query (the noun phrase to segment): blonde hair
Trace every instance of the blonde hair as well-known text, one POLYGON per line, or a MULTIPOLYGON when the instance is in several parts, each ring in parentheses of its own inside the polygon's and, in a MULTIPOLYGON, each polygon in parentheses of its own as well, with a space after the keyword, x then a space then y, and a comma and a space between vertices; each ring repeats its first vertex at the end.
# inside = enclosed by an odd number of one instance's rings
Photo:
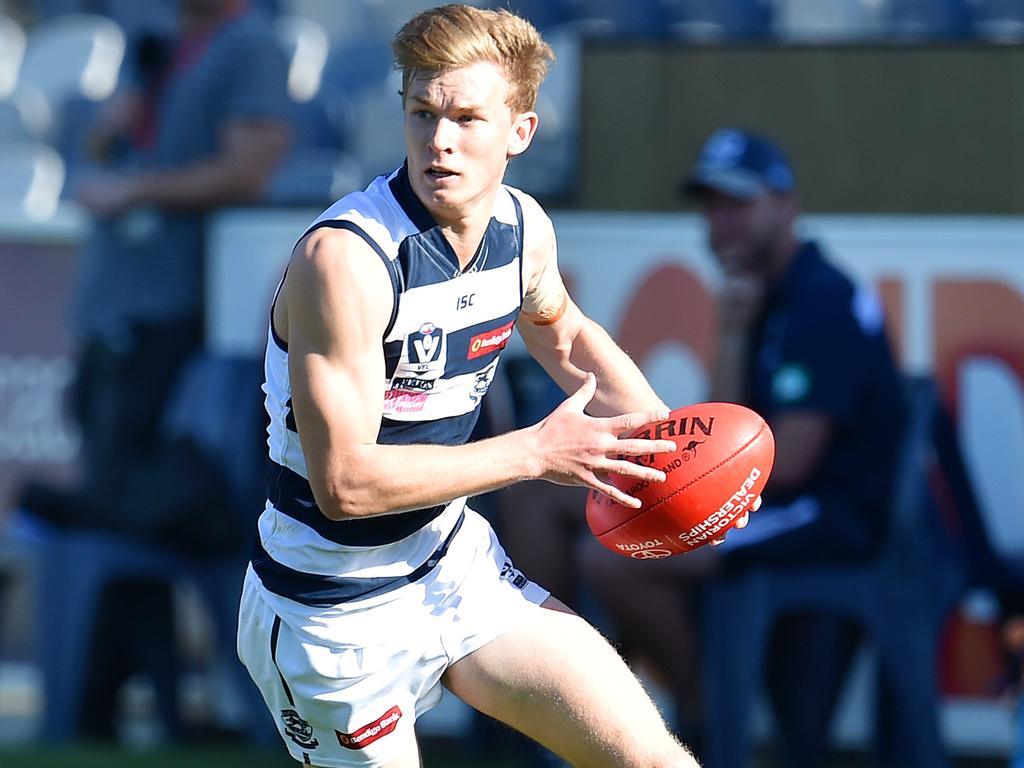
POLYGON ((488 61, 503 67, 509 83, 508 106, 516 113, 534 110, 540 85, 554 56, 550 47, 530 22, 504 9, 492 10, 457 4, 450 4, 425 11, 415 16, 401 28, 392 41, 396 67, 402 72, 403 101, 413 79, 433 76, 457 68, 484 61, 488 61))

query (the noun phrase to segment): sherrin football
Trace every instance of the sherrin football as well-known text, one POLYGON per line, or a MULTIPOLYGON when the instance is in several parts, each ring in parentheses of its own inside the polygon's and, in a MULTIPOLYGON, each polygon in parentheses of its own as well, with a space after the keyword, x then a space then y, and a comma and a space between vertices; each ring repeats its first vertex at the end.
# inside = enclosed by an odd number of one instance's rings
POLYGON ((625 507, 596 490, 589 493, 585 512, 590 530, 607 549, 635 559, 656 559, 684 553, 710 542, 733 526, 763 490, 771 472, 775 450, 773 433, 759 414, 745 407, 730 403, 713 402, 696 404, 673 410, 668 420, 649 424, 635 431, 629 436, 673 440, 677 450, 632 459, 666 472, 666 481, 659 483, 613 474, 608 481, 643 503, 639 509, 625 507))

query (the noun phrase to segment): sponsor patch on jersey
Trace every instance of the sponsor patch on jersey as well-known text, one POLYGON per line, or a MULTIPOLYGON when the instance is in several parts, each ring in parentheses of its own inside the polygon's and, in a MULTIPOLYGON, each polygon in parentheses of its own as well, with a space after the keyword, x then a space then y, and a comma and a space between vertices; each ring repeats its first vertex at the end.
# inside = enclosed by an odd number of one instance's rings
POLYGON ((351 733, 344 733, 340 731, 335 731, 340 745, 346 749, 355 750, 363 749, 379 739, 389 734, 395 730, 399 721, 402 716, 402 712, 398 706, 394 706, 377 719, 370 723, 357 729, 351 733))
POLYGON ((510 321, 504 325, 492 330, 473 336, 469 342, 467 358, 472 359, 503 349, 511 337, 514 323, 510 321))
POLYGON ((384 408, 386 413, 417 413, 423 411, 429 396, 424 392, 412 392, 400 389, 389 389, 384 396, 384 408))
POLYGON ((412 377, 397 377, 392 380, 390 387, 391 390, 401 390, 413 392, 426 392, 430 391, 434 388, 435 382, 433 379, 423 379, 412 377))

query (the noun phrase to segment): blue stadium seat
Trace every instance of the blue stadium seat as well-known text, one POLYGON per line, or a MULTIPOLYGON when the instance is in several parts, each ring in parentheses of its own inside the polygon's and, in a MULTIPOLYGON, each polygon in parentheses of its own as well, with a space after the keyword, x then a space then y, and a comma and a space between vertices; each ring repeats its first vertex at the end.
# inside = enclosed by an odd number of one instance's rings
POLYGON ((53 117, 51 108, 45 97, 35 89, 27 85, 18 86, 7 98, 0 99, 0 142, 19 141, 36 141, 45 142, 50 135, 53 117))
POLYGON ((573 18, 572 0, 497 0, 492 3, 492 7, 504 7, 527 19, 543 32, 549 29, 569 23, 573 18))
POLYGON ((1024 40, 1024 4, 1018 0, 974 0, 972 25, 975 35, 987 41, 1010 44, 1018 43, 1024 40))
POLYGON ((893 699, 901 737, 913 758, 906 764, 921 768, 937 768, 948 765, 940 737, 937 710, 936 654, 939 625, 943 612, 950 608, 962 581, 955 563, 935 568, 936 526, 927 490, 927 476, 932 458, 931 439, 936 410, 936 391, 931 379, 919 378, 908 383, 909 422, 900 457, 890 512, 890 529, 884 550, 875 563, 865 565, 798 567, 786 570, 758 570, 714 583, 706 594, 704 651, 706 732, 705 751, 708 764, 720 768, 740 768, 750 763, 750 721, 772 628, 778 617, 789 612, 813 610, 855 619, 863 626, 878 652, 880 678, 893 699))
POLYGON ((772 4, 766 0, 666 0, 668 11, 669 34, 678 39, 696 42, 706 42, 737 40, 754 40, 766 38, 771 34, 772 4))
POLYGON ((45 144, 33 142, 0 143, 0 210, 6 217, 31 221, 45 221, 53 216, 58 206, 65 179, 65 164, 57 151, 45 144))
POLYGON ((883 20, 883 34, 891 39, 908 41, 927 40, 955 40, 964 38, 969 34, 971 13, 967 0, 891 0, 883 20))
POLYGON ((18 81, 31 85, 44 94, 51 104, 58 105, 73 94, 96 100, 104 99, 111 95, 117 86, 126 45, 124 33, 117 23, 103 16, 82 14, 56 17, 39 23, 30 31, 18 81))
POLYGON ((292 150, 282 162, 271 180, 267 194, 268 203, 281 206, 309 206, 324 208, 343 195, 363 188, 365 180, 362 166, 353 155, 342 150, 327 148, 307 148, 292 150))
POLYGON ((668 18, 665 3, 661 0, 575 0, 572 4, 572 21, 585 35, 621 38, 658 39, 668 35, 668 18))
POLYGON ((6 99, 12 94, 16 86, 21 65, 26 45, 26 36, 20 25, 14 20, 0 14, 0 99, 6 99))
MULTIPOLYGON (((49 743, 71 741, 79 736, 81 699, 89 663, 91 635, 101 592, 114 581, 192 581, 205 600, 213 632, 214 664, 225 676, 244 712, 244 726, 255 741, 273 740, 275 732, 258 692, 238 660, 235 649, 238 603, 245 564, 244 555, 197 559, 171 549, 108 532, 54 528, 26 511, 15 511, 7 533, 34 554, 36 593, 36 641, 44 680, 45 714, 41 734, 49 743)), ((199 356, 184 370, 163 427, 169 436, 189 436, 226 477, 240 539, 253 530, 254 519, 263 508, 260 361, 199 356)), ((176 670, 172 659, 154 682, 159 711, 170 719, 176 711, 176 670)))
POLYGON ((330 42, 326 31, 318 22, 298 16, 288 15, 276 19, 274 26, 275 32, 284 51, 289 65, 288 80, 288 92, 293 101, 303 103, 315 98, 319 92, 323 74, 330 47, 330 42))
POLYGON ((880 25, 879 6, 859 0, 779 0, 775 7, 773 22, 773 34, 778 40, 805 43, 826 43, 860 41, 877 36, 880 25))
POLYGON ((349 42, 342 45, 332 45, 324 70, 322 87, 324 91, 324 98, 328 100, 337 93, 354 102, 367 91, 380 87, 392 72, 392 58, 389 39, 374 37, 349 42))

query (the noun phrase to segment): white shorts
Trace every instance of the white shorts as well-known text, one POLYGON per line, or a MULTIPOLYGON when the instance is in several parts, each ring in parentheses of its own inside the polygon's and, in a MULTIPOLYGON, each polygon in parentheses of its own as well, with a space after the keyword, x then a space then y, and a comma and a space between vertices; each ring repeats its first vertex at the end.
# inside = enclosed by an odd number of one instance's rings
POLYGON ((520 611, 544 601, 549 593, 515 570, 487 521, 467 507, 466 518, 440 563, 421 580, 398 588, 381 598, 326 608, 310 607, 266 591, 250 565, 244 582, 239 617, 238 653, 265 699, 291 755, 300 762, 321 766, 383 766, 408 751, 416 718, 440 702, 440 678, 448 666, 497 637, 514 624, 520 611))

